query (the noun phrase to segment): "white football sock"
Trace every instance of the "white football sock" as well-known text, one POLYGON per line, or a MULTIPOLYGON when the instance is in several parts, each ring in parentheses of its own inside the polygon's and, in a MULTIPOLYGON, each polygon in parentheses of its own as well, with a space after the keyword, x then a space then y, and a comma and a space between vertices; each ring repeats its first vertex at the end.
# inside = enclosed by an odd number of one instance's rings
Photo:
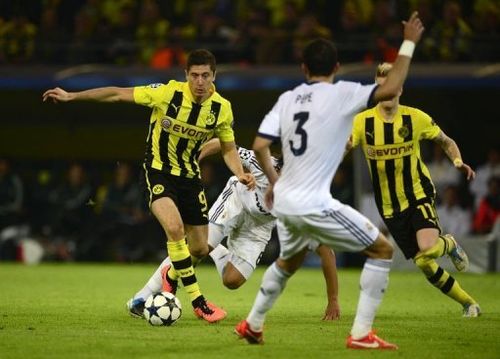
POLYGON ((209 255, 213 260, 216 266, 218 272, 221 278, 222 278, 224 269, 229 259, 229 252, 226 247, 222 246, 224 245, 218 244, 209 254, 209 255))
POLYGON ((368 258, 365 263, 360 278, 360 295, 356 314, 351 332, 354 339, 360 339, 366 336, 372 328, 373 321, 377 310, 388 285, 390 266, 393 260, 373 259, 368 258))
POLYGON ((142 289, 134 295, 134 299, 141 298, 146 300, 151 294, 161 292, 162 286, 161 269, 167 265, 172 264, 170 257, 166 257, 156 270, 142 289))
POLYGON ((275 302, 282 292, 286 285, 287 280, 290 278, 291 274, 284 271, 277 266, 275 261, 266 271, 263 277, 260 288, 252 308, 246 320, 249 324, 251 329, 255 331, 262 331, 266 313, 271 309, 275 302))

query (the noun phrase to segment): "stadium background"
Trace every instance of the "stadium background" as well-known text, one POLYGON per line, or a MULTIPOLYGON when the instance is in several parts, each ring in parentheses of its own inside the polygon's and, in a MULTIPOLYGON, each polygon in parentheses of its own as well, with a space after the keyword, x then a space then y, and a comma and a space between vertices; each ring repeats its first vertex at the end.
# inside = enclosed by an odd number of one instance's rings
MULTIPOLYGON (((2 229, 15 226, 15 231, 4 234, 0 255, 5 259, 19 258, 19 243, 26 237, 44 245, 46 260, 70 260, 153 261, 163 254, 164 243, 160 230, 145 212, 138 223, 119 215, 103 218, 103 202, 117 168, 126 162, 132 165, 133 182, 137 183, 147 129, 148 109, 126 104, 75 103, 54 105, 40 102, 43 90, 56 86, 74 91, 99 86, 132 86, 183 78, 182 65, 187 51, 201 46, 212 50, 219 60, 216 87, 233 105, 237 142, 243 146, 250 146, 259 123, 281 92, 302 81, 296 53, 308 39, 321 36, 337 41, 342 66, 337 78, 370 83, 377 63, 392 60, 401 41, 399 23, 413 8, 420 11, 427 30, 418 48, 402 98, 402 103, 423 109, 459 144, 465 160, 476 167, 485 163, 489 150, 498 150, 500 129, 499 112, 497 104, 500 85, 499 5, 497 1, 234 1, 18 1, 0 3, 0 96, 1 100, 0 139, 0 157, 5 158, 23 183, 23 204, 16 212, 2 218, 2 229), (67 170, 75 164, 82 165, 89 194, 69 218, 60 219, 73 210, 64 210, 53 194, 64 185, 67 170)), ((347 180, 332 190, 356 206, 364 189, 358 175, 356 159, 350 156, 342 167, 347 180)), ((219 158, 213 158, 203 167, 213 175, 206 178, 209 199, 213 200, 229 175, 219 158)), ((461 206, 474 212, 474 198, 465 181, 459 183, 461 206)), ((357 258, 345 257, 341 265, 357 265, 357 258)), ((432 148, 428 146, 423 149, 427 160, 432 161, 432 148)), ((277 252, 274 240, 269 250, 267 261, 277 252)))

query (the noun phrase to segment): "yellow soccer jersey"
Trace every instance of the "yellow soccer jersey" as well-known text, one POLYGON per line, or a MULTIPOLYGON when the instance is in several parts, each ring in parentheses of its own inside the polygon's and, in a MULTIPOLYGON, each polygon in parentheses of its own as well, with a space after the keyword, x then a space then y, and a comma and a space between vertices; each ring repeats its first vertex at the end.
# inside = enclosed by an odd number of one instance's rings
POLYGON ((353 146, 361 145, 370 170, 377 206, 383 217, 390 217, 406 209, 417 201, 425 197, 434 198, 435 190, 428 170, 421 158, 420 151, 420 140, 434 138, 440 133, 440 129, 429 115, 415 108, 400 105, 398 111, 393 120, 386 122, 376 107, 366 110, 355 117, 353 127, 353 146))
POLYGON ((232 128, 233 116, 230 102, 225 99, 213 89, 213 94, 201 104, 195 102, 191 93, 188 83, 172 80, 167 84, 154 84, 134 88, 134 98, 135 102, 152 108, 149 131, 147 138, 147 145, 145 162, 146 166, 174 175, 188 178, 199 177, 200 173, 197 158, 202 144, 215 136, 224 142, 234 141, 234 134, 232 128))

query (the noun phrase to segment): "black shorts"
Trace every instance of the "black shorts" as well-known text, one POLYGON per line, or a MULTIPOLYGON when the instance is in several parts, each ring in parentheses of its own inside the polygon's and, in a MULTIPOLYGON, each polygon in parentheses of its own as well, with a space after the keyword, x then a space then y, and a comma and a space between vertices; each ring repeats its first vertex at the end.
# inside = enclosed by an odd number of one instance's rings
POLYGON ((147 168, 144 172, 144 177, 143 186, 145 190, 146 199, 150 207, 153 202, 159 198, 168 197, 172 199, 178 208, 184 224, 193 225, 203 225, 208 224, 208 206, 204 190, 199 178, 186 178, 164 173, 158 170, 151 168, 147 168))
POLYGON ((407 259, 415 257, 419 250, 416 235, 417 231, 424 228, 437 228, 441 233, 441 230, 433 199, 423 199, 412 205, 407 209, 391 218, 383 218, 386 225, 389 231, 407 259))

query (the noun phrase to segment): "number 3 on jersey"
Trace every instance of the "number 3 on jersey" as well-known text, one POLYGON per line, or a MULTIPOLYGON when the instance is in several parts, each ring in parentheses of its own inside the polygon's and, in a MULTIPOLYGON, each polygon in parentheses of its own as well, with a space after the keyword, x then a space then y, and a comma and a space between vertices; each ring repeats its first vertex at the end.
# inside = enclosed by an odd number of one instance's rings
POLYGON ((289 143, 292 153, 296 156, 302 155, 305 151, 307 147, 307 142, 308 136, 306 132, 303 127, 305 123, 309 117, 309 112, 299 112, 294 115, 293 121, 297 121, 297 126, 294 133, 300 136, 300 138, 298 141, 294 141, 290 140, 289 143), (300 142, 300 146, 299 144, 297 148, 294 144, 300 142))

